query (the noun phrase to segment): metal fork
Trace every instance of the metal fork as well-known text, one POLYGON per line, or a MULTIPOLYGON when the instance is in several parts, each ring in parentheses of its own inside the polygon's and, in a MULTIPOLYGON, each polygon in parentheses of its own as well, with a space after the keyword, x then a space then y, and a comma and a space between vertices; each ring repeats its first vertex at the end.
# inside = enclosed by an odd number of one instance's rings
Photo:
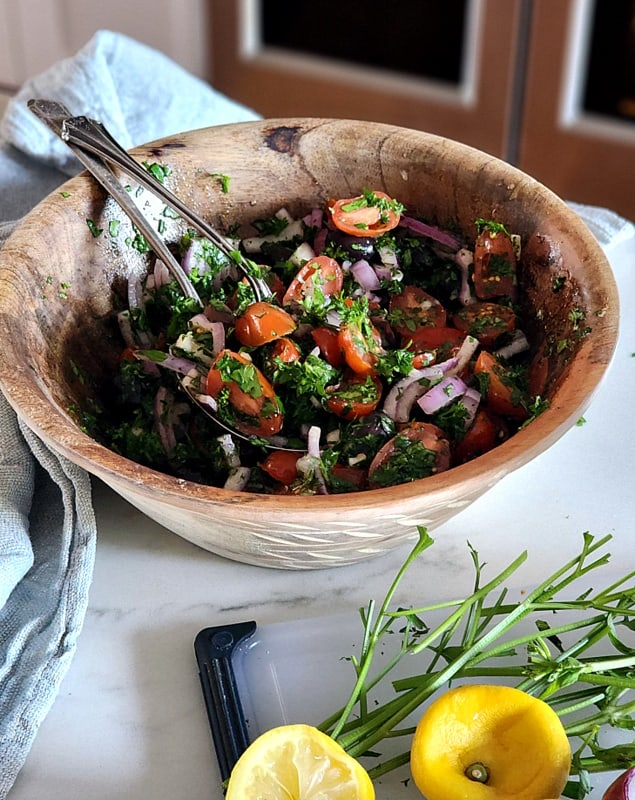
MULTIPOLYGON (((84 116, 73 116, 65 106, 55 101, 43 99, 30 99, 27 104, 30 110, 66 143, 84 166, 118 204, 146 239, 157 257, 166 265, 186 297, 193 298, 202 308, 202 302, 195 288, 163 239, 134 202, 112 170, 112 165, 117 167, 160 198, 186 221, 212 242, 239 268, 251 287, 257 300, 272 300, 272 293, 264 280, 253 274, 250 264, 232 244, 180 200, 128 154, 101 123, 84 116)), ((225 422, 198 398, 196 390, 181 378, 180 385, 193 402, 221 427, 238 438, 255 443, 269 449, 293 449, 277 443, 268 443, 264 438, 245 435, 225 422)))
POLYGON ((141 185, 159 197, 193 227, 214 244, 238 267, 251 287, 257 300, 270 300, 273 294, 264 280, 253 273, 252 265, 230 242, 170 191, 127 153, 108 131, 102 123, 84 116, 73 116, 65 106, 55 101, 43 99, 30 99, 27 104, 30 110, 67 144, 80 161, 122 208, 145 237, 155 253, 166 265, 177 281, 183 293, 201 303, 197 292, 161 237, 138 208, 112 172, 108 165, 117 166, 141 185))

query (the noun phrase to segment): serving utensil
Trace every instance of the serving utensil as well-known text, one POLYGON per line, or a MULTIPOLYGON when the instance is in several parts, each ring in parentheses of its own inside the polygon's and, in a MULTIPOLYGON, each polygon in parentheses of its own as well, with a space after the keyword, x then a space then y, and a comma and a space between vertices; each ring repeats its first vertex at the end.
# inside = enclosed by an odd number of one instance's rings
MULTIPOLYGON (((135 203, 112 169, 117 167, 163 201, 201 234, 210 241, 235 264, 249 284, 257 301, 269 301, 273 294, 264 280, 254 274, 252 266, 234 245, 184 203, 123 149, 101 122, 84 116, 74 116, 62 103, 37 97, 28 101, 28 108, 57 135, 64 141, 82 164, 117 203, 145 238, 155 254, 165 265, 177 282, 184 295, 203 305, 196 289, 162 237, 135 203)), ((196 405, 219 426, 234 436, 269 449, 296 449, 245 434, 223 421, 208 404, 202 403, 191 381, 179 377, 181 388, 196 405)))

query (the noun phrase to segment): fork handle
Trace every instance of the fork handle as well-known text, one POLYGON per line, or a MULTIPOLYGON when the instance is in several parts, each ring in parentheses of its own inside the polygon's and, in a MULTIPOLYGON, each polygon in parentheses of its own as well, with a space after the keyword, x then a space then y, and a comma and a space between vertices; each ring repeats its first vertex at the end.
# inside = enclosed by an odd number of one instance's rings
POLYGON ((77 116, 64 119, 61 137, 70 145, 76 145, 89 151, 115 165, 134 178, 143 186, 156 194, 168 205, 177 212, 191 225, 218 247, 241 271, 251 286, 258 300, 271 299, 272 293, 265 281, 255 276, 241 254, 231 243, 149 173, 123 149, 102 124, 85 116, 77 116))
POLYGON ((97 157, 64 137, 64 124, 69 115, 68 110, 62 105, 53 101, 39 100, 31 100, 28 105, 31 111, 55 133, 62 138, 81 163, 109 195, 113 198, 143 235, 156 255, 171 272, 185 296, 193 299, 202 307, 202 302, 191 282, 163 239, 148 221, 108 166, 97 157))

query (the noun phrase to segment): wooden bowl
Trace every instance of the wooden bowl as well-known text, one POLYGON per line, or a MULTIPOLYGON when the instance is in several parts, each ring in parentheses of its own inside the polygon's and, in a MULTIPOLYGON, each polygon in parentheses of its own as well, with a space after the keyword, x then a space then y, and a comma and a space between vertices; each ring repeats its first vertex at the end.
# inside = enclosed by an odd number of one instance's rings
POLYGON ((547 359, 549 409, 502 445, 471 462, 432 477, 397 486, 352 494, 308 497, 250 494, 209 487, 170 477, 122 458, 84 434, 74 419, 73 409, 85 402, 86 384, 76 376, 83 375, 97 383, 113 366, 120 348, 111 316, 115 293, 131 270, 147 269, 145 257, 125 245, 124 222, 116 238, 108 236, 109 220, 123 217, 87 174, 78 175, 39 204, 20 225, 0 252, 0 384, 14 410, 49 446, 98 477, 152 519, 201 547, 235 560, 272 567, 296 569, 337 566, 372 557, 402 544, 421 524, 433 529, 470 504, 503 477, 546 450, 581 417, 607 369, 617 338, 618 300, 612 273, 600 247, 577 215, 550 191, 526 175, 499 160, 461 144, 421 132, 368 122, 316 119, 276 119, 191 131, 133 150, 139 160, 159 161, 172 167, 171 188, 218 227, 268 216, 284 206, 294 215, 335 196, 353 196, 365 188, 382 189, 405 204, 411 213, 442 224, 453 222, 470 235, 479 216, 499 219, 524 240, 520 293, 533 323, 532 337, 538 347, 566 340, 576 343, 547 359), (590 328, 584 337, 572 328, 571 311, 590 328), (229 192, 223 193, 211 173, 230 175, 229 192), (94 238, 86 220, 105 231, 94 238), (564 278, 564 289, 554 292, 554 281, 564 278))

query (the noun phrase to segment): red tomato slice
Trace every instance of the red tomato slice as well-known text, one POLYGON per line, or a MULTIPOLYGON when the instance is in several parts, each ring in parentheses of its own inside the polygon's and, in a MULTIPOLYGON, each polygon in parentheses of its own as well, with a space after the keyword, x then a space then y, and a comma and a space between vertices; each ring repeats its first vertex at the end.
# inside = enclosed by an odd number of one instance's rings
POLYGON ((338 488, 344 488, 357 491, 365 488, 367 481, 367 471, 360 467, 348 466, 337 463, 331 469, 331 483, 335 483, 338 488))
POLYGON ((288 486, 298 479, 297 462, 301 454, 297 452, 285 450, 273 450, 259 466, 275 480, 287 486, 288 486))
POLYGON ((460 464, 473 459, 489 451, 502 442, 506 435, 506 430, 502 421, 499 417, 484 409, 479 409, 476 414, 474 420, 462 439, 454 447, 453 455, 455 463, 460 464))
POLYGON ((250 305, 236 321, 235 326, 235 335, 239 342, 246 347, 257 347, 289 334, 296 328, 296 323, 289 313, 283 309, 267 302, 258 301, 250 305))
POLYGON ((221 407, 220 416, 242 433, 248 435, 268 437, 280 432, 283 422, 283 416, 281 404, 271 384, 252 362, 242 354, 225 349, 218 354, 207 375, 206 388, 207 393, 217 400, 223 390, 227 389, 226 408, 221 407))
POLYGON ((320 297, 327 297, 341 292, 343 284, 343 271, 336 260, 327 256, 318 256, 306 262, 291 282, 283 298, 283 306, 298 305, 308 298, 319 301, 320 297))
POLYGON ((380 191, 375 191, 346 199, 342 199, 329 203, 328 208, 332 222, 340 230, 350 235, 368 237, 376 237, 393 229, 400 223, 400 213, 389 207, 395 203, 388 195, 380 191), (376 204, 373 198, 378 199, 376 204))
POLYGON ((291 363, 300 359, 301 355, 301 351, 295 342, 291 339, 287 337, 280 337, 273 342, 269 355, 270 360, 277 358, 286 363, 291 363))
POLYGON ((451 462, 450 443, 441 429, 432 423, 422 422, 412 422, 400 430, 399 433, 382 446, 373 459, 369 468, 369 482, 371 486, 378 487, 393 485, 429 476, 447 470, 451 462), (417 464, 408 442, 421 444, 431 455, 417 464))
POLYGON ((329 411, 346 420, 351 421, 368 415, 377 408, 382 394, 382 384, 377 377, 370 375, 363 375, 350 372, 346 374, 342 381, 336 386, 327 388, 327 395, 326 406, 329 411))
POLYGON ((324 359, 332 366, 336 368, 340 368, 344 361, 342 350, 339 341, 339 330, 325 326, 321 326, 311 329, 311 335, 316 345, 319 349, 324 359))
POLYGON ((119 355, 119 359, 121 362, 126 361, 135 361, 136 359, 134 354, 136 349, 130 346, 126 346, 119 355))
POLYGON ((419 328, 412 333, 407 348, 417 353, 426 352, 433 350, 438 351, 439 360, 446 358, 455 350, 459 348, 465 338, 466 333, 457 329, 457 328, 444 326, 438 327, 430 327, 428 326, 419 328))
POLYGON ((348 367, 354 372, 360 375, 374 374, 379 355, 383 352, 380 334, 369 321, 369 335, 364 335, 358 324, 351 322, 343 325, 339 331, 338 340, 339 346, 348 367))
POLYGON ((516 418, 521 420, 527 418, 528 412, 521 402, 522 397, 511 381, 506 381, 506 369, 492 354, 486 351, 481 351, 474 367, 474 375, 485 373, 488 377, 488 386, 486 394, 486 401, 488 409, 498 414, 516 418))
POLYGON ((452 321, 458 329, 477 338, 483 347, 491 347, 502 334, 514 330, 516 326, 516 315, 511 307, 486 301, 472 303, 453 315, 452 321))
POLYGON ((507 296, 511 298, 515 296, 517 283, 517 270, 516 257, 512 241, 508 233, 503 229, 498 227, 493 231, 485 228, 476 236, 474 252, 474 269, 473 278, 475 293, 479 299, 485 300, 495 297, 507 296))
POLYGON ((388 319, 394 331, 401 336, 405 344, 411 339, 415 331, 423 326, 432 326, 445 327, 447 319, 446 311, 440 301, 417 286, 410 285, 404 287, 400 293, 392 296, 389 303, 388 319))

